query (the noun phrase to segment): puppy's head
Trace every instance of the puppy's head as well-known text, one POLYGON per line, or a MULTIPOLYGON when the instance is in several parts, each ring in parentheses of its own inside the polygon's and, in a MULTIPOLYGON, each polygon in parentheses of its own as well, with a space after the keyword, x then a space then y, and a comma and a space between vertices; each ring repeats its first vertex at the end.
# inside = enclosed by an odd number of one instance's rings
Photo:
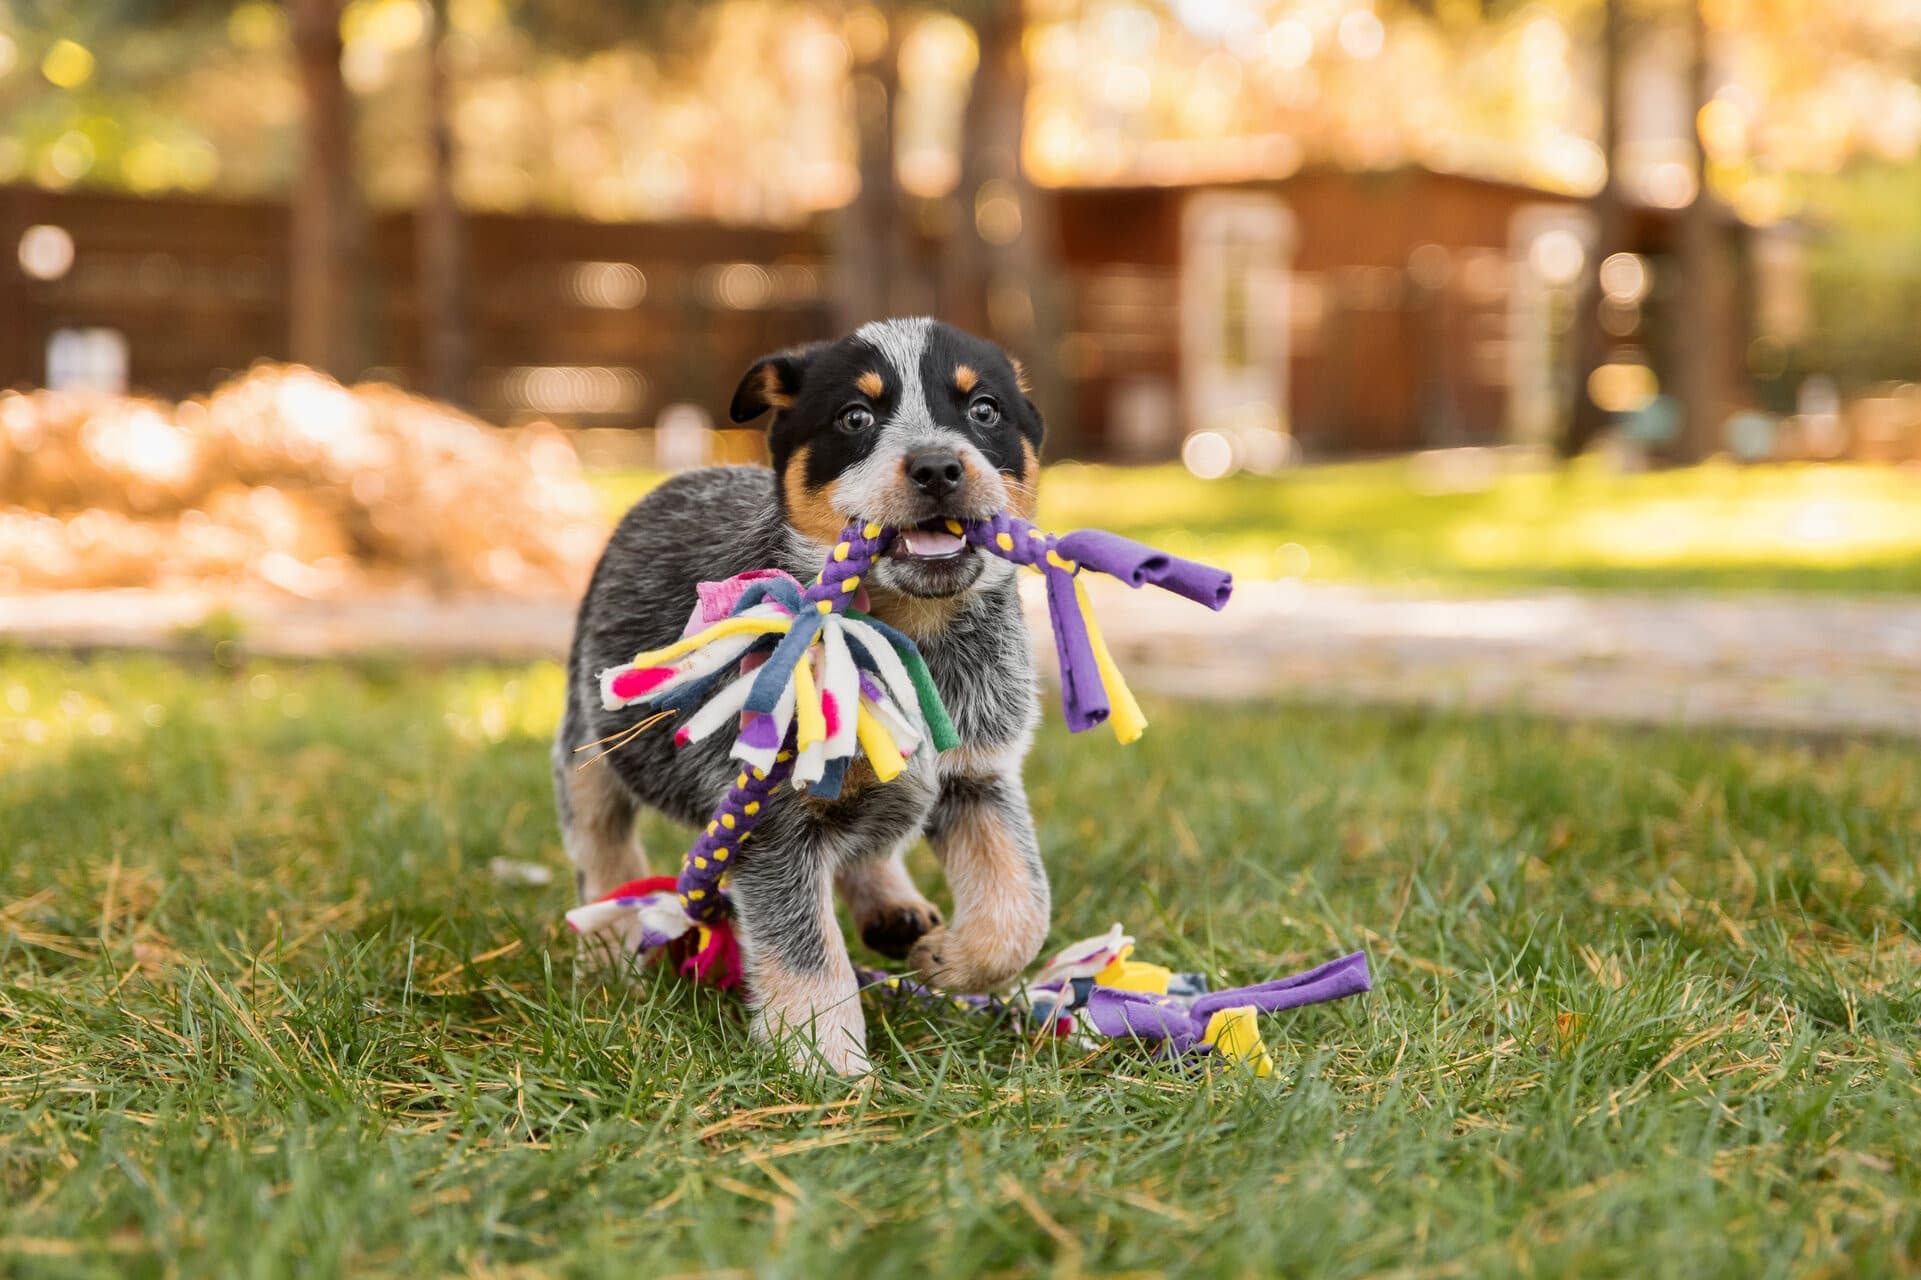
POLYGON ((1005 508, 1032 515, 1043 424, 1025 393, 1015 363, 999 347, 930 319, 876 321, 839 340, 766 356, 749 369, 735 393, 730 414, 737 424, 773 410, 769 441, 787 523, 825 551, 853 520, 879 522, 903 531, 871 575, 876 585, 920 598, 954 596, 974 586, 986 568, 981 554, 947 529, 946 521, 986 518, 1005 508))

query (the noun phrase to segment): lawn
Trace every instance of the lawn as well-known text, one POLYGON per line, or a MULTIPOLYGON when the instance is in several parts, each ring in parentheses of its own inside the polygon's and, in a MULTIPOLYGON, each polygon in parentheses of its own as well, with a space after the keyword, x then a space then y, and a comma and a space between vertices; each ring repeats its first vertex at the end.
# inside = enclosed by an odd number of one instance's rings
MULTIPOLYGON (((1366 946, 1380 979, 1371 996, 1268 1020, 1276 1078, 1180 1073, 1119 1044, 1088 1053, 951 1012, 871 1012, 882 1082, 865 1093, 788 1076, 749 1049, 735 1004, 660 976, 611 990, 583 971, 557 919, 568 897, 549 810, 545 741, 560 695, 556 668, 173 664, 9 654, 0 685, 0 1269, 15 1274, 754 1274, 772 1276, 1567 1274, 1679 1275, 1914 1274, 1920 1266, 1921 803, 1916 748, 1619 731, 1433 714, 1149 705, 1156 725, 1134 749, 1046 729, 1029 780, 1057 890, 1056 941, 1129 921, 1148 956, 1252 981, 1366 946), (496 856, 555 867, 551 886, 503 887, 486 870, 496 856)), ((652 847, 670 857, 681 833, 650 822, 652 847)))
MULTIPOLYGON (((1485 453, 1310 467, 1272 478, 1246 476, 1205 482, 1174 466, 1123 468, 1062 464, 1049 468, 1042 486, 1042 521, 1061 530, 1096 524, 1257 577, 1300 576, 1458 591, 1573 585, 1615 589, 1775 589, 1862 592, 1921 592, 1921 473, 1896 468, 1842 465, 1739 467, 1724 464, 1623 476, 1590 461, 1568 469, 1516 470, 1485 453)), ((647 473, 623 472, 595 477, 609 514, 618 514, 656 481, 647 473)))

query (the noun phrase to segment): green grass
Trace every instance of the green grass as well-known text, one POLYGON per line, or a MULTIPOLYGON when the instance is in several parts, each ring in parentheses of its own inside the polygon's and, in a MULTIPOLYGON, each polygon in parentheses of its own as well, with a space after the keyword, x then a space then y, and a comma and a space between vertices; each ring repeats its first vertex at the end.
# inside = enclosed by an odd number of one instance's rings
MULTIPOLYGON (((1866 592, 1921 592, 1921 474, 1889 467, 1791 465, 1745 468, 1722 465, 1620 476, 1590 462, 1563 470, 1498 472, 1479 477, 1440 474, 1447 460, 1430 458, 1312 467, 1273 478, 1246 476, 1202 482, 1178 467, 1120 468, 1063 464, 1049 468, 1042 486, 1042 521, 1057 530, 1099 525, 1257 577, 1298 576, 1456 590, 1509 589, 1556 585, 1617 589, 1761 589, 1866 592)), ((595 478, 610 515, 623 511, 657 480, 647 473, 622 472, 595 478)))
MULTIPOLYGON (((852 1276, 1094 1275, 1913 1274, 1920 1268, 1921 760, 1909 745, 1833 746, 1404 713, 1150 705, 1157 724, 1136 748, 1045 730, 1029 779, 1057 891, 1056 942, 1127 920, 1147 957, 1256 980, 1365 945, 1380 979, 1371 996, 1267 1020, 1276 1078, 1182 1074, 1120 1044, 1087 1053, 953 1013, 869 1011, 882 1081, 865 1093, 791 1077, 751 1050, 733 1002, 662 977, 612 991, 583 971, 557 917, 569 902, 547 800, 545 740, 560 694, 556 669, 241 664, 237 669, 9 655, 0 689, 0 1269, 15 1274, 542 1274, 852 1276), (556 867, 552 887, 501 888, 485 870, 497 855, 556 867)), ((672 858, 682 833, 650 821, 656 855, 672 858)))

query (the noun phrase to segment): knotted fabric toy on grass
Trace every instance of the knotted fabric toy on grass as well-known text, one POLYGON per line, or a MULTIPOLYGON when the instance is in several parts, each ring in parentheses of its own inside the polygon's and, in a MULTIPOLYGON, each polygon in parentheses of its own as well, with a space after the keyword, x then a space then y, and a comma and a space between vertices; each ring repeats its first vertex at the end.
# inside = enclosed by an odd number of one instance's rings
MULTIPOLYGON (((783 785, 824 799, 839 796, 847 768, 863 755, 883 784, 895 778, 915 751, 949 749, 959 742, 919 651, 907 636, 853 607, 865 576, 898 536, 895 528, 860 522, 846 529, 809 587, 778 571, 758 571, 701 587, 701 601, 683 639, 600 673, 602 702, 610 711, 642 703, 680 717, 674 740, 683 747, 731 727, 740 774, 688 855, 678 877, 633 881, 567 914, 573 929, 591 933, 631 916, 638 920, 638 950, 674 947, 683 972, 727 988, 740 980, 739 952, 727 923, 726 871, 783 785)), ((1084 571, 1105 573, 1136 587, 1154 585, 1219 611, 1232 593, 1231 575, 1098 530, 1054 537, 1021 518, 1003 512, 987 520, 947 522, 947 529, 983 551, 1041 573, 1058 657, 1063 718, 1074 733, 1106 722, 1123 744, 1139 738, 1147 723, 1105 644, 1079 575, 1084 571)), ((1143 1035, 1148 1019, 1093 1016, 1092 1027, 1143 1035)), ((1199 1041, 1199 1030, 1170 1036, 1181 1049, 1199 1041)))

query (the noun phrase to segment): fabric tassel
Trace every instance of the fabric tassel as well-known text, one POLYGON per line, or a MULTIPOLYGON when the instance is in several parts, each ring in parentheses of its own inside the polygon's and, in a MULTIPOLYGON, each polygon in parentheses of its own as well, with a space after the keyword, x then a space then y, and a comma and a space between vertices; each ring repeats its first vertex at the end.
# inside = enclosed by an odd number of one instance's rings
POLYGON ((820 615, 804 613, 791 620, 791 627, 764 664, 756 672, 756 680, 746 704, 747 711, 771 712, 777 701, 792 688, 795 668, 810 648, 822 622, 820 615))
POLYGON ((679 972, 697 982, 703 982, 723 991, 742 986, 744 979, 744 969, 741 952, 735 932, 729 921, 723 919, 699 926, 692 952, 680 963, 679 972))
POLYGON ((890 782, 903 771, 903 758, 896 742, 883 725, 863 707, 857 716, 857 737, 880 783, 890 782))
POLYGON ((693 636, 683 638, 659 649, 637 655, 632 665, 641 668, 666 665, 685 655, 725 638, 743 635, 756 636, 789 631, 794 620, 770 611, 766 614, 725 618, 693 636))
MULTIPOLYGON (((945 751, 959 745, 959 739, 925 664, 913 642, 903 634, 868 615, 849 612, 847 619, 877 634, 891 651, 913 690, 912 698, 896 698, 903 705, 916 704, 927 726, 929 737, 938 751, 945 751)), ((880 644, 872 644, 876 659, 885 664, 880 644)), ((861 632, 850 626, 849 636, 858 636, 861 632)))
MULTIPOLYGON (((789 682, 781 689, 780 698, 771 713, 743 712, 746 721, 730 753, 732 757, 751 767, 766 771, 772 768, 786 740, 793 714, 795 701, 793 685, 789 682)), ((758 670, 753 675, 758 677, 758 670)))
POLYGON ((1139 740, 1146 727, 1145 717, 1107 647, 1081 580, 1077 576, 1072 579, 1076 603, 1099 679, 1110 707, 1110 725, 1118 741, 1124 745, 1139 740))
POLYGON ((810 652, 804 652, 792 669, 792 683, 795 701, 796 747, 804 754, 811 749, 823 745, 826 739, 826 725, 815 675, 815 655, 810 652))
POLYGON ((839 798, 843 788, 845 775, 849 762, 847 758, 837 757, 826 761, 820 779, 809 788, 809 794, 822 800, 833 800, 839 798))
POLYGON ((858 707, 861 695, 861 674, 851 652, 846 636, 844 619, 837 619, 835 624, 824 627, 821 668, 821 706, 826 725, 826 754, 832 758, 847 758, 858 748, 854 708, 858 707))
POLYGON ((1274 1012, 1347 997, 1371 990, 1371 978, 1364 952, 1356 952, 1301 974, 1261 984, 1211 993, 1187 1003, 1179 999, 1105 987, 1093 988, 1086 1007, 1092 1025, 1104 1036, 1172 1041, 1182 1051, 1201 1042, 1215 1013, 1246 1007, 1257 1012, 1274 1012))
POLYGON ((866 659, 866 665, 877 674, 892 697, 902 705, 924 710, 920 684, 899 650, 881 626, 867 619, 849 617, 845 622, 845 633, 852 649, 866 659))
POLYGON ((1081 732, 1107 721, 1111 710, 1090 643, 1073 574, 1050 564, 1043 571, 1051 626, 1056 642, 1063 714, 1071 732, 1081 732))
POLYGON ((753 672, 738 676, 719 693, 703 704, 698 712, 685 721, 674 733, 676 745, 683 746, 703 740, 723 727, 736 723, 753 684, 753 672))
POLYGON ((1100 530, 1082 530, 1062 536, 1055 542, 1059 555, 1093 571, 1114 577, 1135 588, 1151 584, 1217 611, 1225 607, 1232 593, 1232 576, 1229 572, 1163 552, 1116 534, 1100 530))

